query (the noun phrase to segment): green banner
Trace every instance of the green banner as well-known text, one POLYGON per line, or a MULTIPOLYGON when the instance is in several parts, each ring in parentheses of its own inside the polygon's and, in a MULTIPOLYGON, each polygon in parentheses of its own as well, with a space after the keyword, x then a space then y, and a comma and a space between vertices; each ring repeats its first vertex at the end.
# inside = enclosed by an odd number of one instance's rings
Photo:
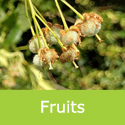
POLYGON ((49 124, 56 125, 67 125, 71 124, 76 125, 82 124, 89 125, 120 125, 125 124, 125 119, 124 121, 125 113, 125 92, 123 91, 119 91, 115 90, 111 91, 76 91, 78 90, 70 91, 38 91, 34 90, 36 91, 0 91, 0 125, 43 125, 41 124, 47 125, 51 125, 49 124))

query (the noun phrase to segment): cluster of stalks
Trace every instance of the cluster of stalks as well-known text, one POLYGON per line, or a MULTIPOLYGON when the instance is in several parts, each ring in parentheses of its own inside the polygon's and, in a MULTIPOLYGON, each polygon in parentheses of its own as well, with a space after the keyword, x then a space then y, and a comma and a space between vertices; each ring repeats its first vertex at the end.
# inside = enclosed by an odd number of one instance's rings
POLYGON ((100 42, 102 41, 100 37, 97 34, 101 28, 101 22, 104 20, 98 14, 94 13, 85 13, 81 14, 76 10, 68 3, 64 0, 61 0, 64 4, 68 6, 71 10, 75 12, 79 18, 76 21, 73 26, 68 27, 62 12, 59 5, 58 0, 55 0, 56 7, 57 7, 63 23, 63 26, 58 24, 54 24, 54 25, 49 22, 47 22, 41 14, 33 4, 31 0, 25 0, 25 3, 26 15, 29 22, 32 34, 33 37, 29 40, 29 48, 32 53, 36 53, 33 59, 34 66, 35 65, 39 67, 44 67, 45 65, 49 65, 49 70, 53 69, 52 65, 53 65, 55 61, 59 58, 61 62, 65 62, 70 61, 74 64, 75 68, 79 68, 78 67, 75 62, 76 58, 77 60, 80 53, 77 47, 77 45, 80 45, 81 43, 81 37, 85 37, 86 36, 90 37, 95 35, 100 42), (57 52, 55 50, 50 48, 50 47, 55 44, 59 44, 62 50, 62 54, 59 56, 57 52), (28 7, 29 7, 32 17, 34 23, 35 31, 31 23, 29 18, 28 7), (43 28, 41 28, 37 20, 38 19, 46 26, 43 28))

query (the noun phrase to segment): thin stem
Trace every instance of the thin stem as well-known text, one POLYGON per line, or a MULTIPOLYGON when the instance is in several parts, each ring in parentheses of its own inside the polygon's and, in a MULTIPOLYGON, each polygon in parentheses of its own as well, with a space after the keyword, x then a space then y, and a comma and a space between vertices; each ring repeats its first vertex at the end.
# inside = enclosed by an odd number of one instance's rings
POLYGON ((64 17, 59 5, 58 0, 55 0, 56 5, 60 14, 64 27, 67 32, 68 30, 69 29, 64 17))
POLYGON ((49 67, 50 65, 49 70, 52 70, 53 69, 52 64, 50 61, 49 65, 49 67))
POLYGON ((64 4, 68 6, 71 10, 77 14, 77 16, 83 20, 84 20, 83 16, 75 9, 67 2, 65 0, 61 0, 64 4))
POLYGON ((44 67, 42 67, 43 79, 45 79, 45 72, 44 67))
POLYGON ((73 48, 77 51, 75 52, 79 52, 79 51, 75 45, 76 44, 72 44, 73 48))
POLYGON ((95 35, 99 41, 100 42, 104 41, 98 36, 100 35, 96 34, 95 35))
POLYGON ((35 10, 40 16, 42 19, 43 20, 45 20, 43 21, 47 23, 47 21, 45 19, 35 6, 33 4, 33 6, 35 10))
POLYGON ((72 61, 76 69, 79 68, 75 62, 76 61, 72 61))
POLYGON ((32 17, 34 21, 34 22, 36 33, 38 40, 39 48, 41 48, 40 40, 38 31, 35 18, 35 13, 31 0, 28 0, 31 11, 32 17))
POLYGON ((36 18, 33 18, 35 27, 36 33, 38 40, 39 48, 41 48, 41 46, 39 34, 37 26, 35 19, 36 18))
POLYGON ((25 10, 26 16, 28 20, 30 26, 31 32, 34 38, 35 34, 35 33, 32 25, 29 18, 27 7, 27 0, 25 0, 25 10))
POLYGON ((65 47, 64 47, 62 43, 58 38, 56 35, 48 25, 42 20, 38 14, 36 14, 36 15, 41 22, 46 26, 56 39, 61 47, 65 49, 67 48, 65 47))
POLYGON ((43 33, 35 17, 34 22, 35 22, 37 26, 41 36, 45 45, 45 47, 49 49, 48 44, 47 46, 46 39, 44 37, 43 33))
POLYGON ((26 46, 22 46, 16 48, 19 50, 27 50, 28 48, 27 44, 26 46))
POLYGON ((35 17, 35 13, 31 0, 28 0, 31 11, 32 15, 32 19, 33 18, 35 17))
POLYGON ((40 39, 38 31, 39 30, 40 33, 46 48, 49 48, 47 44, 42 31, 37 21, 35 16, 37 13, 35 11, 32 3, 31 0, 29 0, 29 4, 31 9, 32 17, 34 21, 36 32, 38 40, 39 45, 40 49, 41 47, 40 39), (37 29, 37 28, 38 28, 39 29, 37 29))

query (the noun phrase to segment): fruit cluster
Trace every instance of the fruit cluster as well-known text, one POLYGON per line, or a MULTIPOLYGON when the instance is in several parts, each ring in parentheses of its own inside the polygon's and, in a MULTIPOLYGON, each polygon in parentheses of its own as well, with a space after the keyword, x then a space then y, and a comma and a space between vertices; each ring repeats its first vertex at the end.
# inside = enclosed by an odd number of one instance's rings
MULTIPOLYGON (((80 45, 81 43, 81 37, 86 37, 84 36, 90 37, 96 35, 100 42, 102 41, 98 35, 97 34, 101 28, 101 23, 103 20, 104 19, 97 14, 95 13, 82 13, 84 14, 80 15, 80 18, 75 21, 74 25, 73 25, 68 28, 68 27, 60 9, 57 0, 55 0, 55 2, 59 11, 64 25, 64 30, 62 25, 56 24, 53 25, 49 22, 45 21, 45 20, 42 16, 42 20, 37 14, 36 16, 44 23, 45 27, 46 28, 42 28, 42 29, 38 27, 39 31, 39 34, 33 36, 29 42, 29 49, 31 52, 36 54, 33 59, 33 61, 34 65, 39 66, 43 66, 47 64, 49 65, 49 70, 53 69, 52 66, 53 63, 59 58, 62 63, 69 61, 72 61, 75 66, 75 68, 79 68, 78 67, 75 63, 75 60, 77 60, 80 53, 77 47, 77 45, 80 45), (51 45, 58 44, 58 42, 62 49, 62 54, 59 56, 55 49, 50 49, 51 45)), ((72 8, 70 5, 69 7, 72 9, 72 8)), ((36 21, 36 19, 33 20, 36 21)))

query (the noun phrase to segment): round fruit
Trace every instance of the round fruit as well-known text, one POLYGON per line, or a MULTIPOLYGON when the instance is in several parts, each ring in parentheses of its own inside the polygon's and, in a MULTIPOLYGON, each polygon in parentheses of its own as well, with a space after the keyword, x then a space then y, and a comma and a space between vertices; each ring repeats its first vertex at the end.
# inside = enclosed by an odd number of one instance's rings
MULTIPOLYGON (((57 44, 59 42, 57 40, 53 35, 48 29, 46 26, 44 29, 43 27, 43 29, 45 36, 46 39, 48 44, 53 45, 53 44, 57 44)), ((48 22, 49 23, 47 23, 49 27, 50 27, 57 37, 59 40, 60 38, 60 30, 63 29, 63 26, 62 26, 58 24, 56 24, 52 25, 52 24, 48 22)))
POLYGON ((85 36, 83 35, 88 36, 93 36, 98 33, 101 28, 101 22, 103 21, 102 16, 101 18, 98 14, 94 13, 85 13, 83 14, 84 20, 80 19, 77 19, 75 23, 75 24, 80 30, 82 35, 85 36))
POLYGON ((34 65, 39 67, 42 66, 43 66, 43 61, 41 60, 40 59, 38 54, 34 56, 33 59, 33 63, 34 65))
POLYGON ((38 54, 40 58, 40 60, 42 60, 45 64, 49 64, 50 68, 48 69, 52 69, 51 63, 52 65, 56 60, 57 62, 57 58, 59 58, 58 54, 57 53, 54 49, 42 48, 44 49, 39 49, 38 54))
POLYGON ((79 34, 75 31, 71 29, 67 30, 69 31, 62 30, 60 31, 61 35, 61 40, 64 45, 71 46, 73 44, 77 45, 77 44, 81 42, 81 40, 79 34))
POLYGON ((73 46, 70 46, 66 49, 68 50, 64 50, 60 57, 61 62, 64 62, 73 61, 77 59, 78 59, 78 57, 80 53, 80 52, 76 50, 73 46))
MULTIPOLYGON (((35 38, 31 38, 31 40, 29 42, 29 50, 33 53, 37 53, 40 48, 39 49, 38 38, 36 36, 35 38)), ((46 47, 45 46, 43 41, 41 37, 40 38, 41 49, 42 48, 46 47)))
POLYGON ((101 24, 96 21, 90 20, 87 21, 82 24, 80 29, 81 29, 82 34, 84 34, 84 35, 89 37, 92 36, 93 36, 98 33, 101 28, 101 24))

